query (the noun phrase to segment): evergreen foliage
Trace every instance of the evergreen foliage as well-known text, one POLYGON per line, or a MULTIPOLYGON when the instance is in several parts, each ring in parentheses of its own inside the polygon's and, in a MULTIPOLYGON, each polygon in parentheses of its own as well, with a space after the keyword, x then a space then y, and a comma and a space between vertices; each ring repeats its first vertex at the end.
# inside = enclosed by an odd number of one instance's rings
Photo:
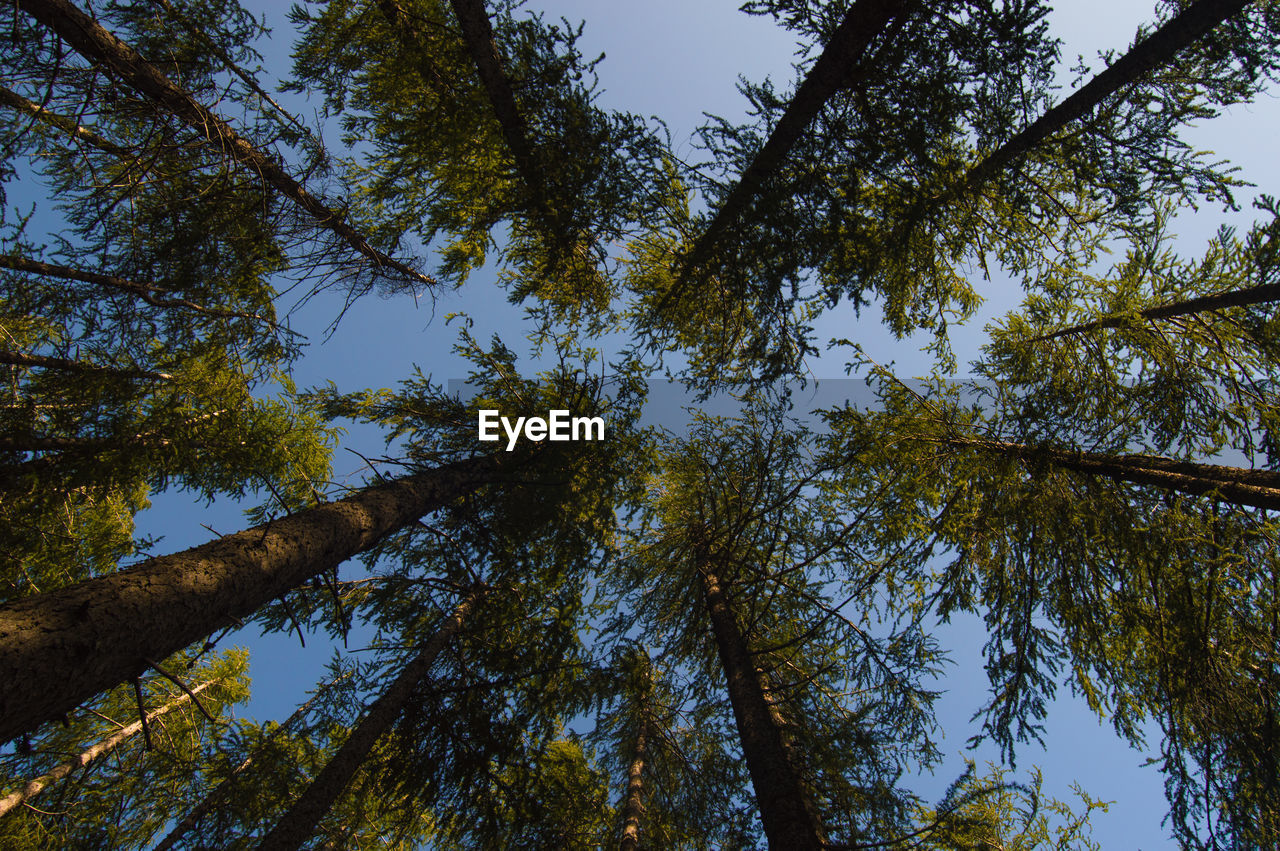
POLYGON ((748 0, 741 11, 773 20, 798 40, 795 81, 741 79, 746 121, 708 114, 690 164, 660 121, 605 107, 582 24, 552 19, 513 0, 328 0, 293 7, 293 33, 273 33, 236 0, 17 0, 0 64, 0 582, 0 848, 178 848, 1096 848, 1089 821, 1109 806, 1077 786, 1071 804, 1048 797, 1040 770, 1022 774, 1064 687, 1163 774, 1169 837, 1186 849, 1280 847, 1280 402, 1280 207, 1259 195, 1256 222, 1190 250, 1175 235, 1180 214, 1240 209, 1243 176, 1186 140, 1192 125, 1266 99, 1280 69, 1280 7, 1268 0, 1162 0, 1127 50, 1077 64, 1068 95, 1059 91, 1061 49, 1044 0, 748 0), (472 318, 451 315, 467 386, 446 388, 434 363, 366 389, 293 383, 312 329, 292 327, 307 301, 336 290, 335 324, 368 293, 396 300, 484 283, 483 269, 524 313, 528 356, 509 339, 477 340, 472 318), (343 643, 325 677, 282 724, 233 718, 249 691, 244 650, 212 651, 241 618, 266 631, 343 643), (900 377, 848 340, 830 341, 875 397, 806 413, 792 396, 824 342, 814 329, 833 316, 931 335, 932 372, 900 377), (1000 750, 984 775, 971 759, 937 801, 919 791, 944 765, 945 622, 963 614, 982 620, 988 684, 971 743, 1000 750), (152 500, 175 490, 244 507, 249 528, 183 552, 155 556, 134 523, 152 500), (605 422, 605 440, 482 442, 475 425, 483 409, 526 418, 560 411, 605 422), (971 381, 959 382, 949 334, 975 314, 996 275, 1021 285, 1022 302, 989 326, 971 381), (650 426, 646 383, 666 370, 696 399, 729 398, 733 414, 692 411, 685 429, 650 426), (367 481, 345 489, 331 482, 331 453, 350 424, 387 442, 367 481), (292 67, 278 97, 257 52, 269 37, 291 43, 292 67), (322 104, 313 127, 279 102, 305 92, 322 104))

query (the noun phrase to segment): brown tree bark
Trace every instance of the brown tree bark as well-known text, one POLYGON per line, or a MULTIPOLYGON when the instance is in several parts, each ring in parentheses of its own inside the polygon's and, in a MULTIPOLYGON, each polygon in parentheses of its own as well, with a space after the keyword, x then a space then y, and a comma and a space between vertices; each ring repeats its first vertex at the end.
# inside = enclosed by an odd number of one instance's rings
POLYGON ((372 247, 361 233, 344 221, 341 214, 310 194, 272 157, 261 151, 240 135, 223 119, 178 86, 134 49, 101 26, 85 12, 65 0, 18 0, 17 6, 47 27, 93 64, 126 83, 140 94, 178 118, 294 203, 321 226, 329 230, 380 269, 384 267, 421 284, 436 286, 436 281, 372 247))
MULTIPOLYGON (((1204 312, 1280 301, 1280 284, 1273 283, 1235 290, 1221 292, 1210 295, 1159 306, 1141 311, 1137 316, 1147 319, 1163 319, 1204 312)), ((1110 317, 1076 325, 1068 328, 1030 338, 1027 343, 1051 340, 1071 335, 1099 329, 1119 327, 1124 321, 1124 317, 1110 317)))
POLYGON ((728 691, 744 757, 751 777, 763 826, 770 848, 776 851, 817 851, 825 846, 824 831, 790 756, 757 671, 753 657, 740 630, 726 590, 712 570, 708 560, 700 556, 698 566, 702 589, 719 655, 728 685, 728 691))
POLYGON ((61 716, 96 693, 133 678, 146 667, 146 658, 161 659, 254 611, 309 578, 333 570, 345 560, 377 544, 383 537, 490 480, 503 462, 496 456, 479 456, 364 489, 351 496, 235 533, 180 553, 154 558, 126 570, 0 606, 0 741, 7 740, 43 722, 61 716))
POLYGON ((647 756, 647 740, 649 723, 647 706, 641 708, 641 720, 636 733, 632 760, 629 767, 627 788, 622 809, 624 823, 620 845, 620 851, 637 851, 639 844, 640 824, 645 811, 643 772, 647 756))
POLYGON ((1280 510, 1280 472, 1199 463, 1139 454, 1108 454, 976 439, 950 438, 941 441, 947 445, 973 448, 1028 460, 1042 459, 1058 467, 1132 483, 1150 485, 1167 490, 1194 495, 1212 494, 1226 502, 1242 506, 1280 510))
POLYGON ((312 835, 321 818, 328 812, 367 758, 374 745, 402 713, 416 686, 429 672, 437 656, 460 630, 479 600, 482 590, 476 590, 460 604, 432 636, 420 653, 407 664, 396 678, 370 706, 365 716, 331 759, 259 845, 259 851, 283 851, 300 848, 312 835))
MULTIPOLYGON (((65 777, 77 769, 85 767, 98 758, 110 752, 143 729, 143 720, 139 720, 121 728, 111 735, 43 775, 30 781, 22 788, 0 799, 0 817, 30 800, 49 786, 65 777)), ((148 722, 181 707, 192 699, 190 695, 184 693, 155 711, 147 714, 148 722)), ((192 688, 191 693, 197 694, 214 685, 216 681, 209 681, 192 688)))

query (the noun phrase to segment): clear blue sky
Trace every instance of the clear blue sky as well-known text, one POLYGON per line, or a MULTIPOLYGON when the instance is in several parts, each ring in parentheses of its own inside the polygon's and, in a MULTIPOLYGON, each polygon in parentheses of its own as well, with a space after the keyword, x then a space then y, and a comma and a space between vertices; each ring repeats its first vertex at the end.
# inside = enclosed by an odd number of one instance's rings
MULTIPOLYGON (((550 16, 588 21, 582 45, 584 54, 608 53, 599 70, 605 105, 665 119, 681 155, 695 157, 691 137, 705 111, 729 117, 742 116, 743 100, 734 90, 739 74, 755 80, 769 74, 782 85, 791 81, 794 41, 769 19, 744 16, 727 0, 532 0, 550 16)), ((332 379, 343 390, 392 385, 417 364, 440 380, 459 377, 466 371, 449 352, 456 334, 442 322, 445 312, 464 311, 475 317, 480 340, 495 332, 514 345, 523 337, 519 311, 508 306, 489 275, 478 274, 459 292, 445 295, 435 305, 369 297, 356 304, 330 340, 321 337, 337 308, 333 301, 320 298, 294 316, 294 326, 310 334, 313 341, 295 376, 301 388, 332 379)), ((1095 838, 1106 848, 1160 848, 1169 843, 1160 822, 1166 810, 1159 773, 1140 766, 1144 755, 1131 751, 1077 701, 1065 697, 1052 708, 1045 752, 1025 747, 1019 765, 1044 768, 1047 794, 1067 799, 1071 782, 1079 782, 1095 797, 1116 802, 1110 813, 1095 816, 1095 838)), ((316 679, 332 648, 315 636, 302 650, 294 636, 255 637, 252 630, 235 638, 252 646, 255 687, 249 714, 261 719, 285 717, 316 679)), ((964 741, 973 731, 968 721, 987 689, 980 651, 984 638, 980 623, 973 619, 950 626, 939 637, 953 651, 955 664, 940 718, 950 733, 942 748, 953 757, 936 779, 919 786, 936 799, 959 770, 964 741)), ((1150 17, 1153 3, 1142 0, 1069 0, 1053 18, 1054 31, 1065 40, 1065 64, 1104 48, 1124 49, 1138 23, 1150 17)), ((1275 186, 1276 168, 1266 149, 1280 127, 1280 110, 1270 96, 1197 132, 1196 142, 1243 166, 1243 176, 1265 190, 1275 186)), ((194 508, 177 494, 157 496, 155 510, 142 519, 142 531, 166 534, 163 552, 208 540, 204 522, 225 533, 244 525, 235 505, 194 508)), ((866 311, 858 329, 868 353, 882 363, 895 361, 901 374, 927 373, 931 364, 910 341, 895 341, 866 311)), ((1021 292, 1006 281, 992 281, 979 288, 989 299, 976 318, 954 336, 961 365, 978 351, 984 322, 1012 308, 1021 292)), ((283 76, 290 37, 282 5, 262 3, 277 32, 274 44, 262 46, 270 71, 283 76)), ((1209 210, 1180 224, 1188 235, 1187 252, 1193 254, 1224 218, 1209 210)), ((346 444, 368 456, 382 452, 377 435, 367 431, 349 434, 346 444)), ((827 336, 847 336, 852 314, 826 316, 818 329, 827 336)), ((342 474, 358 481, 360 461, 340 449, 335 463, 342 474)), ((844 361, 836 355, 813 364, 818 377, 842 375, 844 361)), ((290 106, 308 115, 311 110, 294 98, 290 106)))

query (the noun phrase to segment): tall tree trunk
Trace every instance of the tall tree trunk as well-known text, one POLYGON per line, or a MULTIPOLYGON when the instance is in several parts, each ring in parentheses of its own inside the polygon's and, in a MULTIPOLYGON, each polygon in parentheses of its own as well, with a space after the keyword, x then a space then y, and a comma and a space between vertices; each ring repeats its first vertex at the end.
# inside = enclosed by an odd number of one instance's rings
POLYGON ((1044 460, 1055 466, 1079 472, 1100 475, 1114 480, 1150 485, 1172 491, 1196 495, 1212 493, 1223 501, 1242 506, 1280 510, 1280 471, 1257 470, 1176 460, 1157 456, 1130 454, 1107 454, 977 439, 949 438, 940 442, 950 446, 968 447, 1029 460, 1044 460))
POLYGON ((728 685, 728 691, 744 756, 752 781, 763 826, 771 849, 778 851, 804 851, 824 848, 823 829, 795 769, 757 671, 753 657, 741 632, 726 592, 705 558, 699 558, 698 570, 716 644, 728 685))
POLYGON ((647 739, 649 731, 648 705, 641 708, 641 719, 635 736, 632 760, 629 767, 627 788, 622 809, 624 823, 620 846, 620 851, 637 851, 639 844, 640 823, 645 811, 643 800, 644 796, 643 771, 647 756, 647 739))
MULTIPOLYGON (((1280 300, 1280 282, 1235 290, 1230 290, 1146 309, 1137 314, 1144 319, 1165 319, 1185 315, 1272 302, 1280 300)), ((1124 322, 1124 317, 1110 317, 1073 326, 1057 331, 1030 338, 1027 343, 1050 340, 1103 328, 1116 328, 1124 322)))
POLYGON ((1243 9, 1252 0, 1196 0, 1060 104, 1054 107, 987 156, 958 181, 930 202, 939 205, 977 190, 1016 159, 1092 110, 1124 86, 1130 84, 1152 69, 1167 63, 1180 51, 1208 33, 1227 18, 1243 9))
POLYGON ((414 659, 409 662, 391 684, 370 706, 365 716, 332 758, 259 845, 259 851, 281 851, 298 848, 312 836, 319 821, 329 810, 367 758, 373 746, 402 713, 416 686, 429 672, 436 658, 458 632, 475 607, 482 591, 478 588, 454 610, 414 659))
POLYGON ((151 559, 127 570, 0 606, 0 741, 7 740, 47 720, 63 715, 96 693, 133 678, 148 665, 146 659, 161 659, 254 611, 310 577, 326 573, 408 523, 475 489, 491 478, 503 462, 496 456, 479 456, 364 489, 354 495, 235 533, 183 552, 151 559))
MULTIPOLYGON (((108 753, 143 729, 143 723, 140 719, 121 728, 111 735, 64 763, 45 774, 28 782, 24 787, 0 799, 0 817, 30 800, 52 784, 62 779, 77 769, 85 767, 98 758, 108 753)), ((179 708, 192 699, 191 695, 183 693, 169 703, 147 715, 148 722, 179 708)), ((198 694, 217 682, 209 681, 192 688, 190 693, 198 694)))
POLYGON ((94 65, 108 72, 188 125, 295 204, 319 224, 333 233, 380 269, 384 267, 419 283, 434 287, 437 281, 371 247, 364 235, 343 220, 343 216, 306 191, 278 162, 241 136, 223 119, 178 86, 134 49, 101 26, 85 12, 65 0, 18 0, 17 6, 55 33, 94 65))
MULTIPOLYGON (((266 747, 307 713, 315 701, 323 691, 318 689, 315 695, 296 709, 292 714, 269 735, 259 748, 249 755, 222 781, 202 799, 200 803, 175 825, 172 829, 151 851, 169 851, 212 810, 220 805, 234 787, 236 778, 250 768, 266 747)), ((329 682, 325 688, 350 675, 349 674, 329 682)))
POLYGON ((25 257, 9 254, 0 254, 0 268, 91 284, 110 291, 126 292, 153 306, 162 307, 184 308, 198 313, 225 318, 240 318, 262 322, 275 327, 275 322, 258 315, 218 308, 207 307, 182 298, 167 297, 170 291, 154 284, 138 282, 111 275, 33 260, 25 257))
POLYGON ((549 231, 559 238, 559 223, 556 209, 552 203, 534 154, 534 147, 529 137, 526 123, 518 108, 510 82, 504 71, 491 24, 483 0, 451 0, 451 5, 462 31, 465 43, 472 58, 520 177, 532 195, 539 214, 545 219, 549 231))
POLYGON ((683 262, 681 272, 671 290, 663 299, 664 304, 679 295, 687 281, 706 260, 727 229, 739 219, 766 181, 782 167, 789 152, 804 134, 830 98, 848 84, 850 74, 857 66, 872 40, 885 29, 894 18, 904 16, 914 3, 909 0, 857 0, 852 5, 813 66, 796 91, 767 141, 742 174, 706 229, 698 238, 683 262))

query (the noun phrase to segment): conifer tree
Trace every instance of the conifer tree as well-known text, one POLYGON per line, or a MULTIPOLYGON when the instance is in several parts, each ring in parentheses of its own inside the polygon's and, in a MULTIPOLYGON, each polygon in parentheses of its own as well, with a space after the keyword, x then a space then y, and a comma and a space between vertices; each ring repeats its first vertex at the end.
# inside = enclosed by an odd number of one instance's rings
POLYGON ((1263 195, 1259 223, 1241 236, 1226 228, 1194 259, 1172 236, 1178 214, 1199 204, 1234 206, 1243 181, 1183 138, 1188 125, 1261 98, 1280 65, 1276 4, 1238 0, 1163 0, 1131 45, 1056 95, 1059 45, 1041 0, 750 0, 743 10, 774 19, 800 40, 795 86, 743 80, 749 120, 707 119, 693 164, 658 123, 604 107, 582 27, 503 0, 340 0, 296 8, 291 91, 316 93, 340 140, 288 113, 256 66, 265 28, 237 2, 20 0, 0 53, 0 319, 0 740, 2 841, 27 847, 143 847, 173 824, 161 847, 829 848, 1084 845, 1098 801, 1042 802, 1041 778, 970 767, 933 803, 910 788, 941 761, 934 703, 946 654, 933 629, 961 611, 984 619, 990 693, 975 717, 1010 766, 1044 732, 1053 697, 1065 685, 1164 773, 1171 835, 1184 847, 1268 848, 1280 842, 1277 589, 1276 206, 1263 195), (394 295, 459 283, 482 268, 523 304, 540 374, 525 377, 509 344, 477 342, 465 317, 457 354, 473 368, 463 397, 416 371, 363 390, 329 384, 296 393, 291 373, 308 341, 288 310, 286 292, 394 295), (933 330, 937 371, 912 383, 855 355, 878 399, 823 411, 816 434, 772 380, 805 373, 818 320, 872 303, 895 335, 933 330), (239 654, 198 666, 224 629, 248 619, 266 630, 344 640, 330 682, 281 726, 225 722, 246 689, 239 654), (151 544, 134 538, 134 516, 167 488, 253 504, 250 529, 120 569, 151 544), (971 384, 952 383, 948 325, 971 316, 997 268, 1021 280, 1027 301, 992 327, 971 384), (526 441, 516 452, 477 439, 478 410, 531 415, 557 409, 606 419, 603 442, 526 441), (646 382, 660 366, 698 392, 743 391, 731 418, 696 414, 685 434, 640 428, 646 382), (382 429, 389 446, 371 481, 346 493, 328 486, 330 445, 344 420, 382 429), (1110 270, 1098 261, 1113 246, 1128 246, 1110 270), (608 363, 586 340, 622 353, 608 363))
POLYGON ((0 756, 0 771, 5 776, 4 815, 0 816, 0 846, 18 848, 147 847, 168 820, 176 817, 204 771, 217 759, 217 748, 230 719, 231 707, 248 698, 247 653, 235 649, 200 662, 183 655, 164 660, 163 666, 177 681, 152 672, 137 687, 127 683, 69 715, 67 725, 53 725, 32 738, 22 750, 0 756))

